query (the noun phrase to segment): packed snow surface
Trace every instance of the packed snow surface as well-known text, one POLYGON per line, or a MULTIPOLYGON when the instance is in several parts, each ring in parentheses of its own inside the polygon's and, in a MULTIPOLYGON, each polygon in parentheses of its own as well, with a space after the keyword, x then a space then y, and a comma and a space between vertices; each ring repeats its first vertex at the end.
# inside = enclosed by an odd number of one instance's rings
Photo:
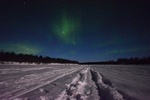
POLYGON ((62 65, 58 64, 60 65, 0 65, 0 100, 150 100, 150 90, 149 86, 150 82, 149 76, 150 78, 150 70, 149 66, 144 66, 115 65, 62 65))
POLYGON ((123 95, 126 100, 150 100, 150 65, 92 65, 91 67, 93 68, 100 73, 103 78, 103 82, 106 84, 108 84, 112 85, 123 95))

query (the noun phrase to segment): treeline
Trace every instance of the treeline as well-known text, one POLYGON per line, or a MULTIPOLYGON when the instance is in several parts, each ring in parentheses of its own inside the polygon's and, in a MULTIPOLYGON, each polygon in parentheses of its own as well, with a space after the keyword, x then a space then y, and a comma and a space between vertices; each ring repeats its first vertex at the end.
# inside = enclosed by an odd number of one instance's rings
POLYGON ((0 59, 1 63, 6 62, 16 62, 23 63, 21 62, 34 63, 72 63, 75 64, 79 62, 76 61, 69 60, 58 58, 51 58, 47 56, 47 57, 40 56, 28 54, 16 54, 12 52, 6 52, 0 51, 0 59))
POLYGON ((120 58, 116 60, 118 61, 108 60, 110 61, 96 62, 85 62, 80 64, 150 64, 150 57, 146 57, 140 58, 136 57, 134 58, 120 58))
POLYGON ((137 57, 133 58, 119 58, 117 61, 118 64, 150 64, 150 57, 146 57, 140 58, 137 57))

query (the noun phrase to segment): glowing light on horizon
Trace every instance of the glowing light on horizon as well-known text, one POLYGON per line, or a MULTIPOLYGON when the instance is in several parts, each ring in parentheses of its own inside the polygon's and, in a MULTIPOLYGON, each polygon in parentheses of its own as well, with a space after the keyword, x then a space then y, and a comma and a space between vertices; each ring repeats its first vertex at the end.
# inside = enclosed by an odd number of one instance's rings
POLYGON ((39 48, 30 44, 20 43, 16 44, 9 44, 3 47, 2 46, 2 50, 9 52, 13 52, 19 54, 19 53, 26 54, 39 54, 42 50, 39 48))

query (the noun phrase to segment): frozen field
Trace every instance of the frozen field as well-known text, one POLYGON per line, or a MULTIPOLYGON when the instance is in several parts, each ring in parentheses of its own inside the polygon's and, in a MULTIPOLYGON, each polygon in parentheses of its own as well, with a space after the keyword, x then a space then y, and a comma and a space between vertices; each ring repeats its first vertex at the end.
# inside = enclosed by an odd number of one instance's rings
POLYGON ((150 100, 150 95, 149 97, 150 91, 150 66, 120 65, 94 65, 90 66, 84 65, 0 65, 0 100, 150 100))
POLYGON ((135 99, 142 100, 150 100, 150 65, 104 65, 106 66, 101 65, 93 66, 95 65, 91 66, 101 74, 103 78, 106 82, 114 87, 128 99, 133 100, 137 100, 135 99))

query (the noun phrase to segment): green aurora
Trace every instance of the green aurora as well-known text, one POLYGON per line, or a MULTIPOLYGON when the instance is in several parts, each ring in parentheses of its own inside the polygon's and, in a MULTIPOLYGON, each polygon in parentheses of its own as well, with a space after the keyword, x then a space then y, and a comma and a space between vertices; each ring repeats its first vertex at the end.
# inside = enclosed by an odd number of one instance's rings
POLYGON ((78 32, 78 31, 80 27, 79 21, 75 19, 69 18, 71 17, 67 17, 66 15, 63 15, 60 21, 55 24, 54 25, 54 34, 58 37, 60 41, 66 44, 71 44, 75 45, 76 43, 76 39, 78 32))
POLYGON ((26 54, 39 54, 41 51, 41 49, 30 44, 23 43, 20 43, 16 44, 9 44, 7 45, 6 43, 5 47, 4 45, 2 50, 10 52, 13 52, 19 54, 19 53, 26 54))

